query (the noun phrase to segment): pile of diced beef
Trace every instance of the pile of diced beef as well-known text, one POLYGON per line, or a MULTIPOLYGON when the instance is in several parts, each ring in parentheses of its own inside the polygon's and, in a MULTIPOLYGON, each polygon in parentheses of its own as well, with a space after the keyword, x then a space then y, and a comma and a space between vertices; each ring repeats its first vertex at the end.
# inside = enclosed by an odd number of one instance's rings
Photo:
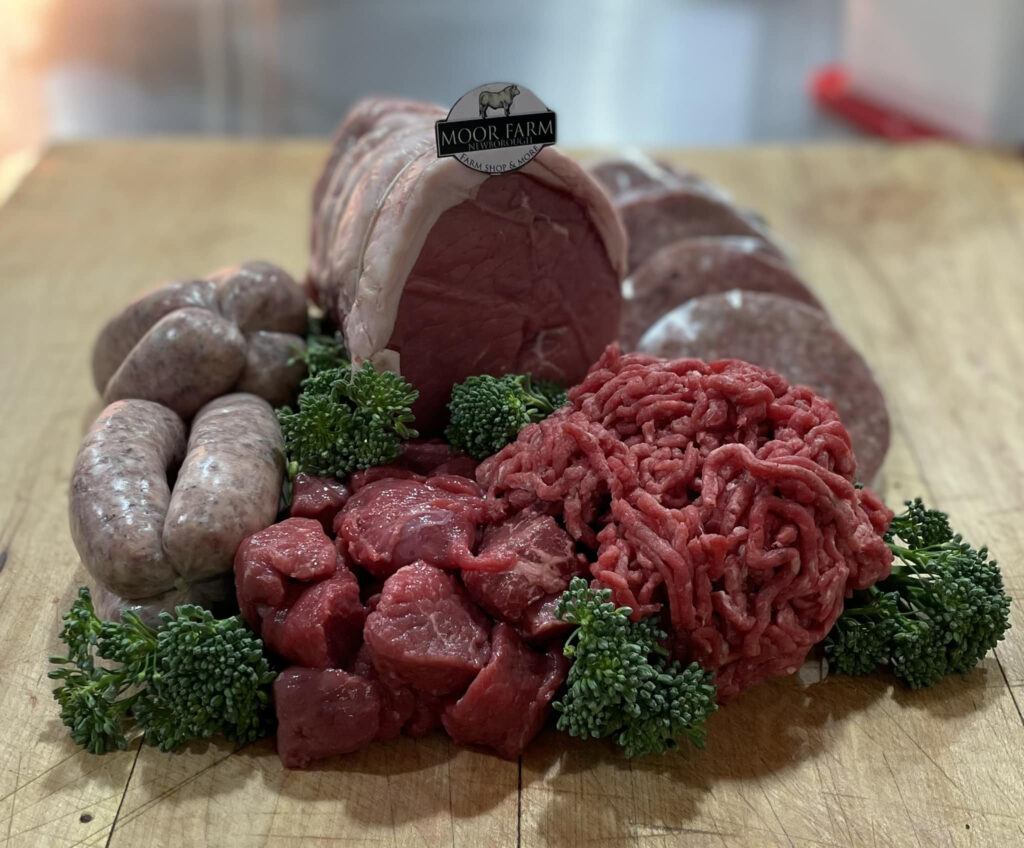
POLYGON ((294 479, 291 517, 252 536, 239 548, 235 563, 236 587, 242 613, 270 650, 291 664, 274 682, 278 753, 287 767, 303 767, 317 759, 354 751, 374 741, 404 735, 419 736, 441 726, 458 743, 483 746, 507 758, 516 758, 546 722, 552 699, 568 672, 560 641, 566 628, 554 615, 556 599, 586 564, 569 537, 550 515, 519 515, 504 524, 472 478, 475 462, 440 443, 410 443, 400 463, 353 474, 345 483, 301 474, 294 479))

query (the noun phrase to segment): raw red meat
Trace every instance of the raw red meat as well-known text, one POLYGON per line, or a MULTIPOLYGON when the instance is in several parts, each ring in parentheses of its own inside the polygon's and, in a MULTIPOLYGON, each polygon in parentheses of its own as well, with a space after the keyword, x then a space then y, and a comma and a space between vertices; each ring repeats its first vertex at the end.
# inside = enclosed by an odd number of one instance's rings
POLYGON ((336 669, 316 669, 289 667, 279 674, 273 683, 273 696, 278 723, 277 738, 277 751, 284 765, 289 768, 303 768, 315 760, 355 751, 372 741, 378 733, 381 704, 377 685, 356 675, 336 669))
POLYGON ((814 294, 787 263, 760 238, 736 236, 685 238, 656 251, 623 284, 624 298, 619 340, 624 349, 633 350, 644 333, 662 316, 695 297, 737 289, 778 294, 823 309, 814 294))
POLYGON ((756 237, 782 257, 760 218, 736 206, 726 192, 693 173, 679 171, 664 163, 637 153, 626 158, 602 161, 591 165, 589 170, 610 194, 626 228, 629 244, 628 269, 631 274, 661 249, 679 240, 707 236, 741 236, 756 237))
POLYGON ((455 160, 436 156, 434 123, 446 113, 438 107, 363 100, 345 119, 314 196, 311 258, 308 276, 314 296, 341 328, 354 362, 372 359, 398 369, 421 394, 414 408, 419 432, 434 435, 443 429, 451 386, 474 374, 532 373, 539 377, 574 383, 617 333, 626 248, 623 228, 602 188, 575 162, 550 146, 516 173, 489 175, 473 171, 455 160))
POLYGON ((402 449, 401 464, 409 469, 425 476, 433 476, 456 475, 473 479, 478 462, 465 453, 454 449, 445 441, 438 439, 431 440, 417 439, 403 442, 402 449))
POLYGON ((870 484, 881 466, 889 446, 890 424, 884 395, 866 361, 822 311, 779 295, 760 292, 735 291, 698 297, 665 315, 641 339, 637 349, 645 353, 673 359, 699 355, 709 361, 727 358, 741 359, 781 374, 790 384, 806 385, 833 403, 851 437, 857 464, 857 479, 870 484))
POLYGON ((313 519, 319 522, 325 531, 331 531, 334 518, 352 494, 350 488, 335 478, 324 478, 301 472, 296 474, 292 484, 292 501, 289 516, 313 519))
POLYGON ((444 476, 427 480, 387 478, 361 485, 334 521, 338 546, 346 551, 352 559, 372 575, 382 578, 417 560, 439 567, 502 570, 513 563, 509 555, 474 556, 472 550, 475 544, 477 527, 489 518, 491 510, 475 482, 459 476, 444 476))
POLYGON ((509 557, 515 564, 501 572, 462 571, 462 580, 471 597, 488 613, 506 622, 518 622, 528 606, 543 598, 563 592, 574 575, 584 570, 587 564, 575 555, 573 541, 551 516, 523 513, 502 524, 488 527, 484 530, 480 551, 481 556, 509 557))
POLYGON ((387 679, 400 681, 427 695, 441 696, 463 689, 486 663, 489 654, 488 629, 485 616, 477 609, 453 575, 420 561, 400 569, 386 580, 377 608, 366 618, 364 635, 375 669, 387 679))
POLYGON ((354 575, 342 565, 331 577, 314 583, 305 588, 287 608, 279 608, 263 617, 261 635, 268 648, 293 663, 312 668, 342 668, 353 656, 360 645, 365 613, 359 597, 359 585, 354 575))
POLYGON ((565 636, 572 630, 573 626, 564 622, 557 618, 556 612, 559 595, 544 598, 532 604, 526 609, 517 625, 517 630, 524 640, 532 644, 545 644, 560 636, 565 636))
POLYGON ((333 544, 318 521, 308 518, 289 518, 254 534, 244 541, 236 553, 236 574, 239 562, 249 566, 257 563, 267 565, 282 575, 302 581, 320 579, 331 575, 335 571, 337 556, 333 544))
POLYGON ((418 693, 416 697, 413 711, 411 716, 403 728, 403 733, 412 738, 419 738, 442 726, 441 717, 444 701, 439 697, 418 693))
POLYGON ((540 730, 549 714, 551 700, 565 679, 569 663, 560 650, 555 649, 542 654, 526 647, 509 625, 498 623, 492 631, 490 660, 457 702, 444 708, 440 717, 446 730, 457 743, 487 746, 506 759, 516 759, 540 730))
POLYGON ((291 662, 312 667, 341 667, 352 657, 359 645, 365 613, 361 603, 358 583, 317 521, 306 518, 290 518, 250 536, 238 549, 235 559, 236 592, 244 618, 270 649, 291 662))
POLYGON ((857 490, 852 483, 856 465, 847 433, 832 405, 805 387, 788 385, 781 376, 740 361, 661 360, 639 354, 623 355, 612 345, 580 385, 570 390, 570 405, 522 431, 516 441, 480 465, 477 479, 512 511, 526 508, 560 512, 570 535, 599 550, 591 570, 595 580, 611 589, 615 603, 633 608, 636 618, 666 611, 675 651, 682 660, 697 660, 713 672, 722 701, 770 675, 796 672, 812 646, 823 639, 840 613, 846 591, 867 587, 888 574, 893 555, 880 536, 893 515, 870 490, 857 490))
POLYGON ((360 648, 349 671, 377 684, 381 703, 378 729, 375 740, 383 740, 393 738, 399 735, 416 710, 417 699, 413 690, 398 682, 382 678, 373 665, 369 648, 364 643, 360 648))

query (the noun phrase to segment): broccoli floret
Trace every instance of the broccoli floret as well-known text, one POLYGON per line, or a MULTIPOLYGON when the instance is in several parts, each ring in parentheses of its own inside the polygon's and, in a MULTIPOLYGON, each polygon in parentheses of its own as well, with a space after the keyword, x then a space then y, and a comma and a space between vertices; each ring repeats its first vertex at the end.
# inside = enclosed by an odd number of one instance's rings
POLYGON ((523 427, 541 420, 568 401, 565 390, 550 381, 532 381, 529 375, 507 375, 500 377, 481 375, 471 377, 462 383, 454 386, 448 408, 450 412, 450 423, 446 431, 446 437, 453 446, 465 451, 478 460, 495 453, 514 440, 523 427))
POLYGON ((306 348, 303 353, 289 360, 289 365, 301 362, 306 366, 308 376, 314 376, 324 371, 347 365, 347 353, 343 344, 337 335, 310 334, 306 339, 306 348))
POLYGON ((954 533, 944 513, 926 508, 920 498, 906 502, 906 510, 894 518, 884 539, 896 557, 891 575, 870 589, 854 593, 824 644, 827 658, 838 674, 867 674, 885 664, 912 689, 933 685, 948 674, 969 672, 1002 639, 1009 626, 1010 598, 1006 595, 997 562, 989 560, 987 548, 975 549, 954 533))
POLYGON ((559 715, 557 727, 580 739, 613 736, 628 758, 679 749, 679 740, 685 738, 700 749, 706 742, 705 720, 717 709, 711 674, 694 662, 684 668, 678 661, 669 661, 668 652, 660 643, 667 637, 652 617, 633 623, 629 607, 617 607, 610 600, 610 589, 592 590, 582 578, 576 577, 558 601, 557 617, 576 626, 563 648, 565 655, 574 661, 568 673, 566 694, 553 705, 559 715))
POLYGON ((160 627, 152 629, 134 613, 126 610, 120 622, 103 622, 96 617, 88 587, 83 587, 65 618, 60 636, 69 649, 67 657, 51 657, 50 662, 63 667, 49 671, 49 678, 63 681, 54 691, 64 725, 70 728, 72 739, 94 754, 122 748, 139 735, 162 750, 172 750, 193 739, 203 739, 218 734, 243 744, 266 735, 271 721, 269 687, 275 676, 263 652, 262 642, 250 632, 239 616, 219 620, 203 608, 182 604, 171 614, 164 611, 160 627), (114 664, 99 665, 98 660, 114 664))
POLYGON ((304 380, 295 411, 288 407, 276 410, 285 444, 290 477, 301 470, 319 476, 343 476, 353 471, 392 462, 401 454, 401 441, 417 436, 417 432, 409 426, 415 421, 411 408, 418 395, 404 379, 391 372, 376 372, 371 363, 365 361, 360 369, 354 370, 347 365, 316 372, 304 380))

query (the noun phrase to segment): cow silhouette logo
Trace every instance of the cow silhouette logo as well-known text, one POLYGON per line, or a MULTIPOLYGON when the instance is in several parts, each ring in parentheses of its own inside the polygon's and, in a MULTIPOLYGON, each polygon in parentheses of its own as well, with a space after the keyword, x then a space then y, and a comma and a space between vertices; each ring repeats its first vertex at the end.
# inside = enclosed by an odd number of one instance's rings
POLYGON ((530 161, 546 146, 556 142, 556 115, 529 89, 516 83, 500 82, 481 85, 471 90, 458 99, 444 120, 436 122, 437 157, 452 157, 468 167, 484 173, 498 174, 516 170, 530 161))
POLYGON ((510 110, 513 101, 521 92, 518 86, 511 84, 498 91, 481 91, 479 95, 479 117, 482 119, 487 117, 488 109, 503 109, 506 117, 510 117, 510 110))

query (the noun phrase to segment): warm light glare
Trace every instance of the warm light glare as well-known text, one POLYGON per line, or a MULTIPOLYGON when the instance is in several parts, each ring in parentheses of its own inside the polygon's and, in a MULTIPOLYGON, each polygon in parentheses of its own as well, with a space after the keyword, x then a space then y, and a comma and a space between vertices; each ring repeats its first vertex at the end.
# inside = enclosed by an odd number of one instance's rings
POLYGON ((43 140, 46 130, 42 52, 45 46, 46 25, 53 0, 0 0, 0 160, 11 154, 39 144, 43 140))

